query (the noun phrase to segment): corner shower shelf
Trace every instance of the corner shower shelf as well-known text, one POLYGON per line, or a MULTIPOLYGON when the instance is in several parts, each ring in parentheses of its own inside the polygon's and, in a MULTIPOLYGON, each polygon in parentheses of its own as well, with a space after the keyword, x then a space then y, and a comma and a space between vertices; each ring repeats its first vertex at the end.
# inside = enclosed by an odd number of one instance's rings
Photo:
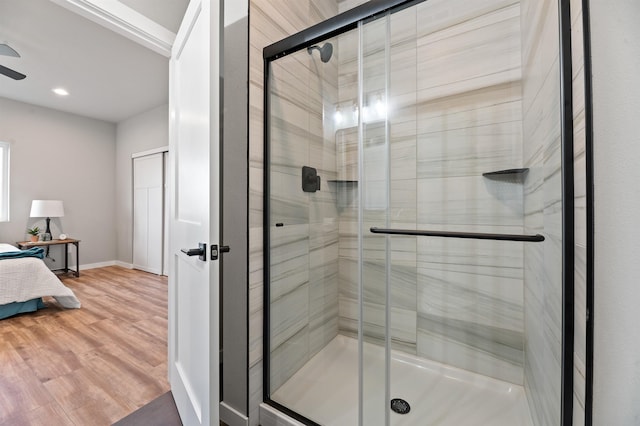
POLYGON ((510 181, 523 182, 529 169, 530 168, 515 168, 513 169, 508 169, 490 172, 483 173, 484 177, 494 180, 501 180, 510 181))

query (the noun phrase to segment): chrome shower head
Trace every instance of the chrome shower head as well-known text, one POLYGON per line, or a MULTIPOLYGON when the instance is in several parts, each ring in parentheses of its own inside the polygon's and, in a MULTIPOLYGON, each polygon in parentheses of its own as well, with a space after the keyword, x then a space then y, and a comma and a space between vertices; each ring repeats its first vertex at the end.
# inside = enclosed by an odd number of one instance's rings
POLYGON ((333 51, 333 47, 331 43, 330 42, 326 42, 322 47, 316 46, 318 45, 311 46, 307 48, 308 53, 311 55, 313 50, 315 49, 319 51, 321 60, 324 63, 326 63, 331 59, 333 51))

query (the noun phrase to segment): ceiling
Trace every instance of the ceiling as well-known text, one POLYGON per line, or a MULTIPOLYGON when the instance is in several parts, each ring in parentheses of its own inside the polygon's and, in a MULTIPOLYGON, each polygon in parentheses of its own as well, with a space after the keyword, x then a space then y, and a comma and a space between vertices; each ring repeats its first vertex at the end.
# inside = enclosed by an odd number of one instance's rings
MULTIPOLYGON (((25 79, 16 81, 0 74, 0 97, 11 99, 115 123, 168 102, 168 58, 149 49, 48 0, 0 0, 0 43, 6 43, 20 53, 20 58, 0 56, 0 64, 27 75, 25 79), (61 97, 51 92, 54 87, 63 87, 69 91, 69 96, 61 97)), ((176 32, 189 0, 122 0, 121 3, 151 19, 171 31, 176 32)))

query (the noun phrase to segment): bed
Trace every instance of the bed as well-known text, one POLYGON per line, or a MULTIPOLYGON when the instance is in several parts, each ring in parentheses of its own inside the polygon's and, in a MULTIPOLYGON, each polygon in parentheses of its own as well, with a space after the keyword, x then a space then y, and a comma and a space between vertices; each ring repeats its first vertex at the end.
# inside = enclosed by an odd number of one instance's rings
POLYGON ((35 250, 31 253, 26 253, 9 244, 0 243, 0 319, 6 318, 21 313, 31 312, 46 307, 41 297, 52 296, 62 307, 70 309, 80 308, 80 303, 71 289, 65 286, 58 278, 44 263, 41 256, 42 249, 35 250))

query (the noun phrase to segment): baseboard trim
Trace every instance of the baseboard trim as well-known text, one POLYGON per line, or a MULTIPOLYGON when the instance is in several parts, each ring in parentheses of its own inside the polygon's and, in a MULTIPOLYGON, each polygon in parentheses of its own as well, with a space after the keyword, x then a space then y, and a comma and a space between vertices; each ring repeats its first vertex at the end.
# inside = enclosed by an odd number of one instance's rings
POLYGON ((153 269, 140 266, 133 264, 131 269, 134 269, 150 273, 157 275, 162 275, 162 271, 160 270, 153 269))
MULTIPOLYGON (((104 262, 100 262, 88 264, 81 264, 80 267, 80 273, 84 270, 99 268, 116 265, 116 261, 108 261, 104 262)), ((76 265, 71 265, 72 268, 76 267, 74 266, 76 265)))
POLYGON ((227 424, 229 426, 249 426, 249 418, 235 409, 231 407, 224 402, 221 402, 219 412, 220 416, 220 420, 227 424))
MULTIPOLYGON (((113 266, 117 266, 122 267, 128 269, 133 269, 133 265, 129 263, 122 262, 122 261, 113 260, 111 261, 98 262, 89 264, 80 264, 80 271, 105 267, 113 266)), ((69 267, 75 270, 75 264, 70 264, 69 267)))
POLYGON ((133 269, 133 264, 124 262, 117 260, 115 262, 116 267, 117 266, 122 267, 128 269, 133 269))

